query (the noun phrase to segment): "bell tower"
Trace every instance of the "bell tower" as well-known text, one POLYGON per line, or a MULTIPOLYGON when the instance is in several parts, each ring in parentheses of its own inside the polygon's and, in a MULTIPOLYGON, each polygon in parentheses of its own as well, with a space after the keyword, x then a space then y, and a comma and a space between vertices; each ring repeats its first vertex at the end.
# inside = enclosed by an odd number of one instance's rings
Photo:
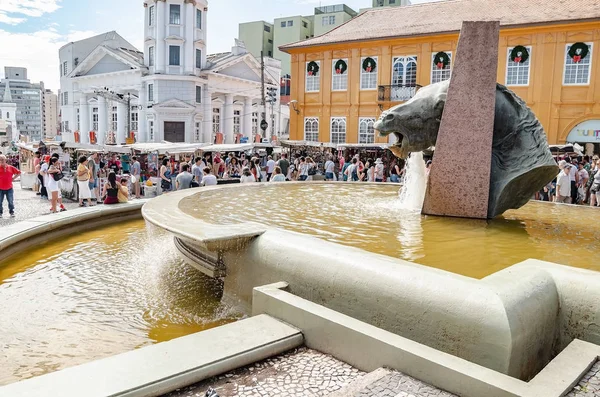
POLYGON ((196 75, 206 64, 206 36, 208 4, 207 0, 147 0, 143 3, 145 8, 144 37, 144 61, 151 74, 184 75, 196 75))

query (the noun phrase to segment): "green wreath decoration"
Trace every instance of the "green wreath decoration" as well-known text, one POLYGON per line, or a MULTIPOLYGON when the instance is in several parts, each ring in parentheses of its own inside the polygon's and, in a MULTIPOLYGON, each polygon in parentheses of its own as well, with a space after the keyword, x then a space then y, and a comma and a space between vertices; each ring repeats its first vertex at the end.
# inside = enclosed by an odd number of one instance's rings
POLYGON ((450 59, 449 55, 445 52, 441 51, 441 52, 436 53, 433 59, 433 63, 438 69, 442 69, 446 68, 449 64, 450 63, 450 59))
POLYGON ((363 70, 368 73, 374 72, 376 69, 377 65, 376 61, 372 58, 370 57, 368 57, 364 59, 362 65, 363 70))
POLYGON ((318 74, 319 70, 319 65, 314 61, 312 61, 308 63, 307 68, 307 74, 310 76, 315 76, 318 74))
POLYGON ((344 74, 347 70, 347 62, 341 59, 335 63, 335 68, 336 74, 344 74))
POLYGON ((529 53, 526 47, 519 45, 513 48, 510 54, 510 58, 512 62, 519 63, 524 63, 528 60, 529 56, 529 53))
POLYGON ((568 54, 572 59, 575 63, 579 63, 582 59, 586 58, 589 52, 589 48, 587 44, 580 42, 578 42, 573 44, 570 48, 568 52, 568 54))

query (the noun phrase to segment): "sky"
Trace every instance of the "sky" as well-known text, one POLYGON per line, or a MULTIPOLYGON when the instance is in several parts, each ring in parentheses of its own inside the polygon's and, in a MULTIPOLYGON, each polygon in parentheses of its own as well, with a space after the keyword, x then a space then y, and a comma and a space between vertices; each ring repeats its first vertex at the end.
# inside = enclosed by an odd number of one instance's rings
MULTIPOLYGON (((143 51, 143 0, 0 0, 0 76, 4 78, 4 66, 28 67, 28 78, 34 82, 44 81, 46 87, 56 92, 59 87, 59 68, 58 49, 66 43, 79 40, 98 34, 114 30, 139 49, 143 51)), ((209 0, 208 27, 208 53, 229 51, 238 35, 238 23, 260 20, 271 21, 275 18, 296 15, 311 15, 315 6, 344 3, 357 11, 371 6, 372 0, 321 1, 317 0, 209 0)), ((429 0, 414 0, 414 4, 429 0)))

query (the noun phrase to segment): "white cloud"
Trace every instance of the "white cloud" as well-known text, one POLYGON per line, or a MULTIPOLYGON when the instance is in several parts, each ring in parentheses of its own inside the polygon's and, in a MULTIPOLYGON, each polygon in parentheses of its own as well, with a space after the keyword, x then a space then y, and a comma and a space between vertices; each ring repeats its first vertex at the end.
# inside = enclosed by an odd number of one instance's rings
POLYGON ((93 36, 98 33, 90 31, 73 31, 66 35, 61 35, 55 29, 51 28, 47 30, 30 33, 15 33, 6 31, 0 29, 0 43, 2 43, 0 62, 0 70, 3 75, 5 66, 13 66, 26 67, 28 70, 28 77, 31 81, 36 82, 43 81, 46 88, 50 88, 55 92, 60 88, 59 59, 58 51, 60 47, 70 42, 93 36))
POLYGON ((3 23, 11 25, 17 25, 27 20, 25 19, 27 18, 19 18, 11 17, 6 14, 2 12, 0 12, 0 23, 3 23))
POLYGON ((39 17, 45 14, 54 12, 60 8, 59 2, 63 0, 0 0, 0 23, 3 23, 11 25, 17 25, 26 21, 27 18, 22 17, 22 15, 29 17, 39 17), (20 18, 11 14, 16 14, 21 15, 20 18))
POLYGON ((0 12, 21 14, 32 17, 39 17, 46 13, 52 13, 60 8, 59 3, 62 0, 2 0, 0 3, 0 12))

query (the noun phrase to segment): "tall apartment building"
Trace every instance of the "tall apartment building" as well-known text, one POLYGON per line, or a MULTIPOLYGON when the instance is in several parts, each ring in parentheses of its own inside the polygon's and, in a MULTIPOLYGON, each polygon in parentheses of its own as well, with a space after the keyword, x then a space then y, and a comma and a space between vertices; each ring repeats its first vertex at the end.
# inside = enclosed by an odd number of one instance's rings
POLYGON ((274 25, 264 21, 255 21, 253 22, 243 23, 239 24, 238 36, 244 43, 247 51, 256 57, 259 58, 262 50, 264 56, 273 57, 274 43, 273 39, 274 37, 274 25), (241 38, 246 38, 249 40, 245 41, 241 38))
POLYGON ((293 16, 278 18, 274 20, 273 24, 263 21, 248 22, 240 24, 238 35, 239 39, 244 42, 248 51, 257 58, 262 50, 265 56, 270 56, 281 61, 282 76, 290 75, 290 55, 279 50, 280 46, 308 39, 325 33, 346 22, 356 16, 357 12, 344 4, 333 5, 314 8, 314 14, 307 16, 293 16))
POLYGON ((46 89, 44 95, 45 118, 44 121, 44 134, 46 139, 54 139, 56 136, 59 128, 58 113, 58 96, 48 89, 46 89))
POLYGON ((4 92, 7 83, 9 84, 12 100, 17 106, 17 115, 16 113, 17 128, 21 134, 26 136, 32 141, 41 140, 43 134, 45 110, 44 109, 44 87, 43 82, 37 83, 32 83, 27 77, 27 69, 20 67, 5 67, 5 78, 0 81, 0 92, 4 92))
POLYGON ((372 7, 374 8, 379 7, 398 6, 402 6, 411 5, 411 4, 410 0, 372 0, 372 7))

